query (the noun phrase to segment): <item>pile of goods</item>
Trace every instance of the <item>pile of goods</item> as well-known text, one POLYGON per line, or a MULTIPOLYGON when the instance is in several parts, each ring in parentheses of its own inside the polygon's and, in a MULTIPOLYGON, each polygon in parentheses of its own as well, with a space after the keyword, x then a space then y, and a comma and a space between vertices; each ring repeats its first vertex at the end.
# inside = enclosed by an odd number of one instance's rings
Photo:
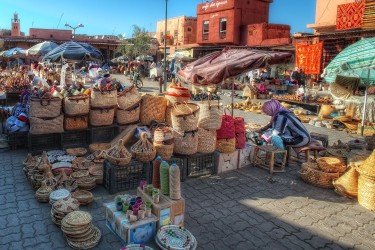
POLYGON ((262 107, 263 103, 259 102, 255 103, 256 102, 252 102, 248 99, 242 102, 236 103, 233 106, 234 109, 237 109, 242 110, 246 112, 253 112, 258 113, 258 114, 262 112, 262 107))

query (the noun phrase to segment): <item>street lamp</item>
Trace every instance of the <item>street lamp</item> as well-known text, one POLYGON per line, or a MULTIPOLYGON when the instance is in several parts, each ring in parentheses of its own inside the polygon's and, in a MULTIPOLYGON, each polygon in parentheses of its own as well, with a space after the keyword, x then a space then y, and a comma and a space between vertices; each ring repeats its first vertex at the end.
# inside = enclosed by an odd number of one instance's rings
POLYGON ((165 22, 164 39, 164 91, 166 91, 167 87, 167 79, 166 62, 167 64, 166 57, 166 52, 167 30, 167 16, 168 4, 168 0, 165 0, 165 22))
POLYGON ((72 27, 72 26, 66 23, 65 26, 66 27, 68 27, 72 29, 73 31, 73 41, 75 38, 75 30, 81 27, 85 27, 84 26, 83 24, 78 24, 76 27, 72 27))

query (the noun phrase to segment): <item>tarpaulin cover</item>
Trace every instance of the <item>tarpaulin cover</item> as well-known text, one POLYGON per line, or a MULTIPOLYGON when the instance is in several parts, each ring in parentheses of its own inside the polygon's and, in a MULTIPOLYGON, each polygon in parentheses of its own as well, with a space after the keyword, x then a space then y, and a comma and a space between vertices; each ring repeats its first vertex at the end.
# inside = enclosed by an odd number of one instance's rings
POLYGON ((221 51, 211 53, 187 65, 181 70, 178 73, 178 77, 185 82, 197 85, 203 85, 218 84, 227 78, 237 76, 247 71, 264 67, 270 65, 283 63, 291 58, 291 54, 284 52, 265 51, 259 50, 233 49, 225 49, 221 51))
POLYGON ((57 47, 48 53, 44 56, 43 60, 48 61, 54 62, 59 61, 62 59, 69 61, 95 60, 102 61, 103 57, 101 51, 96 48, 88 44, 73 41, 69 41, 57 47))

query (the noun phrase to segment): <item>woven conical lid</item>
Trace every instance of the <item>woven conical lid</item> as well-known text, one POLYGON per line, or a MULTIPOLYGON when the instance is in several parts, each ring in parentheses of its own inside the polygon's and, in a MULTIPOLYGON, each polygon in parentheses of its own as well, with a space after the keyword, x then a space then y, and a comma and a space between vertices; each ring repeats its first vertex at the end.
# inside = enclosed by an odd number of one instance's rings
POLYGON ((372 178, 375 178, 375 150, 374 150, 371 155, 367 158, 361 166, 357 168, 357 170, 360 174, 365 175, 372 178))

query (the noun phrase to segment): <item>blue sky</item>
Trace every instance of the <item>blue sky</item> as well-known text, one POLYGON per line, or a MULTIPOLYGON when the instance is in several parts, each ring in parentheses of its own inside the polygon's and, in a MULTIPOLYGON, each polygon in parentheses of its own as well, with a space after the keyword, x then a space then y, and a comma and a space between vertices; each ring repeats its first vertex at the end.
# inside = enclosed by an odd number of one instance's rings
MULTIPOLYGON (((125 34, 130 38, 132 31, 132 26, 135 24, 144 28, 149 31, 156 31, 156 21, 164 19, 165 15, 165 0, 144 0, 140 1, 128 0, 93 0, 89 1, 83 0, 62 0, 58 1, 44 0, 0 0, 0 29, 10 29, 14 11, 18 12, 21 23, 21 30, 27 34, 30 27, 52 29, 58 28, 63 30, 65 23, 75 26, 81 23, 86 27, 77 29, 78 34, 98 35, 101 34, 112 35, 125 34)), ((271 5, 270 16, 270 23, 278 23, 291 25, 291 32, 307 32, 306 24, 314 23, 315 17, 315 0, 275 0, 271 5)), ((182 15, 192 16, 196 16, 196 5, 205 1, 201 0, 168 0, 168 17, 174 17, 182 15)))

